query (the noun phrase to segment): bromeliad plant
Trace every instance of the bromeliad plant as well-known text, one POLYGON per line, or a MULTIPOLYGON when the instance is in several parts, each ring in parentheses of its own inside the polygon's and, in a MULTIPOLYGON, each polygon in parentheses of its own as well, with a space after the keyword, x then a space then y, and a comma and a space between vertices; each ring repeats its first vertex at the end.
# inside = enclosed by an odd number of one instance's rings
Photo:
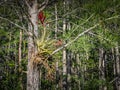
POLYGON ((47 32, 45 28, 44 29, 40 38, 36 40, 37 49, 39 54, 49 54, 50 55, 53 51, 55 49, 54 46, 55 40, 49 38, 49 32, 47 32))
POLYGON ((55 66, 53 61, 55 60, 51 60, 54 58, 51 56, 51 53, 55 50, 55 46, 54 45, 55 41, 56 40, 52 39, 49 38, 50 32, 47 31, 49 30, 46 30, 45 26, 42 32, 40 37, 35 40, 36 48, 37 46, 37 52, 34 56, 33 54, 32 60, 32 64, 34 69, 34 66, 39 65, 41 67, 45 68, 47 73, 46 76, 48 77, 46 78, 53 79, 54 71, 54 66, 55 66))
POLYGON ((37 49, 39 54, 46 54, 50 55, 52 52, 54 48, 54 42, 55 40, 49 38, 50 32, 47 30, 46 29, 45 22, 44 24, 45 16, 43 12, 44 11, 40 11, 38 15, 38 19, 39 19, 43 27, 43 31, 41 31, 41 34, 40 39, 39 37, 36 41, 37 49))
POLYGON ((36 51, 34 55, 32 55, 31 65, 33 68, 36 67, 36 66, 42 68, 40 69, 44 68, 46 72, 46 76, 48 79, 52 79, 53 81, 54 69, 55 71, 54 66, 55 68, 54 61, 56 60, 53 60, 53 56, 51 56, 51 53, 55 50, 55 46, 54 45, 55 41, 54 39, 50 39, 50 31, 46 29, 45 22, 44 23, 45 19, 45 16, 43 12, 44 11, 42 11, 38 13, 38 19, 41 23, 42 26, 40 27, 43 27, 41 31, 40 32, 40 37, 39 35, 35 41, 36 51))

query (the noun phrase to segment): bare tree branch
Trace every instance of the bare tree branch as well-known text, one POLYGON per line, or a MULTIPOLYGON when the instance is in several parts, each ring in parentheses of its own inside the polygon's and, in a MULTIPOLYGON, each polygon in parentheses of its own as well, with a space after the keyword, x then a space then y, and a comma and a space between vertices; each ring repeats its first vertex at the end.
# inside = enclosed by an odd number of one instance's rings
POLYGON ((119 79, 120 77, 118 77, 120 76, 116 77, 112 80, 108 83, 112 83, 119 79))
POLYGON ((41 4, 40 5, 38 8, 38 12, 42 11, 47 5, 49 1, 50 0, 46 0, 41 4))
POLYGON ((66 44, 52 52, 52 54, 50 55, 52 55, 59 51, 65 47, 66 47, 76 41, 77 39, 85 34, 98 26, 100 24, 98 24, 94 25, 93 27, 91 27, 78 35, 76 38, 66 44))
POLYGON ((29 9, 30 8, 31 8, 28 2, 28 0, 23 0, 29 9))
POLYGON ((0 19, 2 19, 9 22, 10 23, 21 29, 26 31, 27 33, 27 29, 17 24, 6 18, 4 18, 0 16, 0 19))

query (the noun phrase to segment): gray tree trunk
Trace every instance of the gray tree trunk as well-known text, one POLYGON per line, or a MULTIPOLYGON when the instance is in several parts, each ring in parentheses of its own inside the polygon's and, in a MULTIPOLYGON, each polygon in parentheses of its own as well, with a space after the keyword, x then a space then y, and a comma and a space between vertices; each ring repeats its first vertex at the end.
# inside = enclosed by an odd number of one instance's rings
MULTIPOLYGON (((115 49, 116 57, 116 76, 118 76, 119 78, 120 72, 120 63, 119 50, 118 44, 117 44, 115 49)), ((119 86, 120 80, 120 79, 117 79, 116 82, 116 86, 117 90, 120 90, 120 84, 119 86)))
POLYGON ((67 65, 66 60, 67 62, 66 57, 66 49, 64 47, 63 52, 63 90, 67 90, 67 68, 66 63, 67 65))
POLYGON ((57 8, 57 4, 55 4, 55 39, 57 39, 58 26, 58 13, 56 12, 58 12, 57 8))
MULTIPOLYGON (((106 80, 105 75, 105 63, 104 52, 103 48, 99 48, 99 80, 105 81, 106 80)), ((107 90, 107 87, 102 83, 103 84, 99 86, 99 90, 107 90)))
MULTIPOLYGON (((78 65, 77 66, 77 71, 78 69, 77 73, 78 79, 80 79, 80 74, 81 72, 80 68, 81 70, 81 65, 80 56, 78 52, 76 55, 76 60, 78 65)), ((80 80, 78 80, 78 90, 81 90, 81 84, 80 80)))
MULTIPOLYGON (((113 70, 114 78, 116 78, 116 66, 115 53, 115 49, 113 48, 110 50, 112 51, 112 55, 113 65, 113 70)), ((117 90, 116 84, 117 86, 116 82, 113 83, 114 87, 114 90, 117 90)))
MULTIPOLYGON (((64 76, 64 79, 63 79, 63 88, 64 90, 71 90, 71 85, 70 85, 71 83, 70 83, 70 77, 71 75, 70 75, 71 70, 70 69, 72 68, 70 67, 70 59, 68 53, 69 53, 69 51, 68 52, 66 52, 66 48, 63 49, 63 76, 64 76), (68 58, 67 58, 68 57, 68 58)), ((63 19, 63 34, 66 33, 66 30, 70 30, 69 15, 66 16, 66 18, 63 19), (67 18, 67 19, 66 18, 67 18)), ((64 0, 63 4, 64 6, 63 7, 64 7, 64 14, 66 14, 69 11, 69 3, 70 3, 70 0, 64 0)), ((66 44, 66 41, 64 41, 63 43, 66 44)))
POLYGON ((34 37, 37 37, 38 35, 38 24, 37 26, 38 18, 38 10, 37 5, 38 7, 37 2, 37 0, 33 0, 35 1, 31 1, 32 5, 31 3, 31 7, 29 7, 29 12, 30 18, 29 18, 31 22, 29 23, 28 30, 29 35, 28 40, 28 59, 27 74, 27 90, 39 90, 39 70, 38 66, 34 66, 34 69, 31 62, 32 58, 35 54, 36 52, 36 48, 34 42, 34 37))
MULTIPOLYGON (((63 86, 63 90, 67 90, 67 70, 66 61, 67 63, 66 54, 66 48, 64 48, 63 51, 63 60, 62 58, 63 62, 63 83, 62 81, 63 86)), ((66 31, 66 19, 64 17, 63 22, 63 35, 66 31)), ((66 9, 65 8, 66 2, 65 1, 63 2, 64 6, 64 13, 66 13, 66 9)), ((66 42, 67 41, 62 42, 65 44, 66 42)))
MULTIPOLYGON (((58 13, 56 12, 58 12, 57 8, 57 4, 55 4, 55 36, 54 36, 57 41, 58 26, 58 13)), ((58 69, 59 63, 57 59, 56 64, 56 90, 58 90, 59 86, 59 67, 58 69)))
POLYGON ((22 55, 21 56, 22 52, 21 50, 22 48, 22 30, 20 30, 19 41, 19 62, 18 60, 19 68, 19 74, 20 74, 19 78, 20 82, 20 86, 21 90, 23 90, 22 79, 22 68, 21 67, 22 55))
POLYGON ((67 87, 68 85, 68 90, 71 90, 71 55, 72 57, 71 53, 73 52, 68 51, 67 54, 67 85, 68 83, 67 87))

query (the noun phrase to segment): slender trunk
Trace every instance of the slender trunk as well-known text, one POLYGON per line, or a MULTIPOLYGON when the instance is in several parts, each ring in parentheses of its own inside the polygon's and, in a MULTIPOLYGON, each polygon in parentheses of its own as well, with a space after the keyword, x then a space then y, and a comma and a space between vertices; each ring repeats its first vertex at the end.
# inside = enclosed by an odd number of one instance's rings
POLYGON ((32 22, 30 22, 28 27, 29 31, 28 44, 28 59, 27 74, 27 90, 39 90, 39 73, 40 75, 39 70, 39 68, 36 64, 33 68, 32 64, 33 66, 32 59, 32 58, 35 54, 37 52, 36 49, 34 42, 34 37, 37 37, 38 35, 38 25, 37 24, 38 20, 37 22, 38 18, 37 16, 38 10, 37 5, 38 7, 37 2, 37 0, 33 0, 35 1, 31 1, 32 5, 29 9, 30 21, 32 22))
MULTIPOLYGON (((116 76, 118 76, 119 78, 120 72, 120 63, 119 52, 119 48, 117 43, 115 50, 116 56, 116 76)), ((120 90, 119 80, 116 80, 116 86, 117 90, 120 90)))
POLYGON ((23 53, 21 52, 22 46, 22 31, 20 29, 19 42, 19 63, 18 61, 19 67, 19 71, 20 77, 19 78, 20 82, 20 86, 21 90, 23 90, 22 79, 22 71, 21 73, 22 69, 21 64, 22 58, 21 54, 23 53))
POLYGON ((57 5, 55 3, 55 39, 57 39, 58 26, 58 18, 57 11, 58 13, 57 9, 57 5))
POLYGON ((11 38, 12 36, 10 31, 9 35, 9 39, 8 50, 8 56, 10 56, 10 52, 11 46, 11 38))
POLYGON ((63 90, 67 90, 67 72, 66 59, 66 49, 64 47, 63 52, 63 90))
MULTIPOLYGON (((64 48, 63 51, 63 84, 62 82, 63 86, 63 90, 67 90, 67 71, 66 60, 67 62, 66 55, 66 48, 64 48)), ((64 17, 63 22, 63 35, 66 31, 66 19, 64 17)), ((66 12, 65 8, 66 2, 64 0, 64 14, 66 12)), ((66 42, 67 41, 62 42, 65 44, 66 42)))
POLYGON ((70 51, 68 51, 67 54, 67 78, 68 90, 71 90, 71 56, 72 56, 70 51))
POLYGON ((112 54, 113 66, 113 72, 115 78, 116 72, 116 65, 115 61, 115 57, 114 53, 115 55, 114 48, 112 48, 111 52, 112 50, 112 54))
MULTIPOLYGON (((80 67, 80 72, 79 70, 80 74, 81 77, 80 78, 81 84, 80 82, 81 86, 80 84, 81 88, 80 86, 81 90, 84 90, 85 76, 84 78, 84 63, 82 59, 82 58, 81 59, 79 63, 80 67)), ((82 55, 79 54, 79 57, 85 57, 84 56, 84 53, 80 54, 82 55)))
MULTIPOLYGON (((71 73, 69 72, 71 72, 70 68, 71 70, 70 63, 70 57, 68 60, 67 55, 69 57, 68 53, 71 53, 69 52, 70 51, 66 52, 66 48, 64 48, 63 51, 63 76, 66 76, 64 77, 63 86, 64 90, 71 90, 71 89, 70 85, 71 87, 70 83, 71 85, 70 81, 71 73)), ((64 33, 62 34, 66 33, 66 30, 70 30, 69 16, 68 14, 65 18, 64 16, 63 23, 63 31, 64 33), (67 18, 67 19, 66 20, 66 18, 67 18)), ((64 0, 64 4, 63 2, 64 6, 63 5, 64 9, 64 14, 67 14, 65 13, 69 11, 69 6, 70 0, 64 0)), ((67 41, 64 41, 64 43, 65 45, 67 41)))
MULTIPOLYGON (((57 11, 58 13, 57 8, 57 4, 55 4, 55 36, 54 36, 56 40, 57 38, 58 26, 58 20, 57 22, 58 18, 57 11)), ((56 64, 56 90, 58 90, 59 86, 59 70, 58 65, 59 63, 57 59, 56 64)))
POLYGON ((88 59, 89 61, 89 55, 86 49, 85 53, 85 57, 84 70, 84 78, 87 78, 87 74, 86 76, 87 72, 86 73, 87 70, 87 64, 86 66, 88 59))
MULTIPOLYGON (((103 48, 99 48, 99 80, 102 80, 102 82, 105 82, 105 63, 104 56, 104 52, 103 48)), ((99 90, 107 90, 106 86, 102 83, 99 87, 99 90)))
POLYGON ((81 90, 81 86, 80 77, 80 68, 81 64, 79 56, 79 53, 77 53, 76 56, 76 60, 78 65, 77 68, 77 76, 79 80, 78 81, 78 90, 81 90))
POLYGON ((16 52, 17 52, 17 44, 18 43, 14 42, 15 48, 14 54, 15 56, 14 55, 15 59, 15 69, 14 70, 16 74, 17 72, 18 67, 17 69, 18 66, 18 56, 16 52))
MULTIPOLYGON (((110 50, 112 51, 112 55, 113 67, 113 73, 115 79, 116 77, 116 66, 115 53, 115 49, 113 48, 110 50)), ((117 90, 116 83, 115 81, 113 84, 114 88, 114 90, 117 90)))

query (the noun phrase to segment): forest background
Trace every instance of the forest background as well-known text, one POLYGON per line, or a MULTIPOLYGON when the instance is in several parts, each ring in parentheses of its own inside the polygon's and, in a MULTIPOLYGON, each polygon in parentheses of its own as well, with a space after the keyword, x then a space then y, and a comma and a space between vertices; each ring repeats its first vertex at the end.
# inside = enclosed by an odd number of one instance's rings
POLYGON ((120 90, 120 28, 120 0, 1 0, 0 3, 0 90, 99 90, 120 90))

